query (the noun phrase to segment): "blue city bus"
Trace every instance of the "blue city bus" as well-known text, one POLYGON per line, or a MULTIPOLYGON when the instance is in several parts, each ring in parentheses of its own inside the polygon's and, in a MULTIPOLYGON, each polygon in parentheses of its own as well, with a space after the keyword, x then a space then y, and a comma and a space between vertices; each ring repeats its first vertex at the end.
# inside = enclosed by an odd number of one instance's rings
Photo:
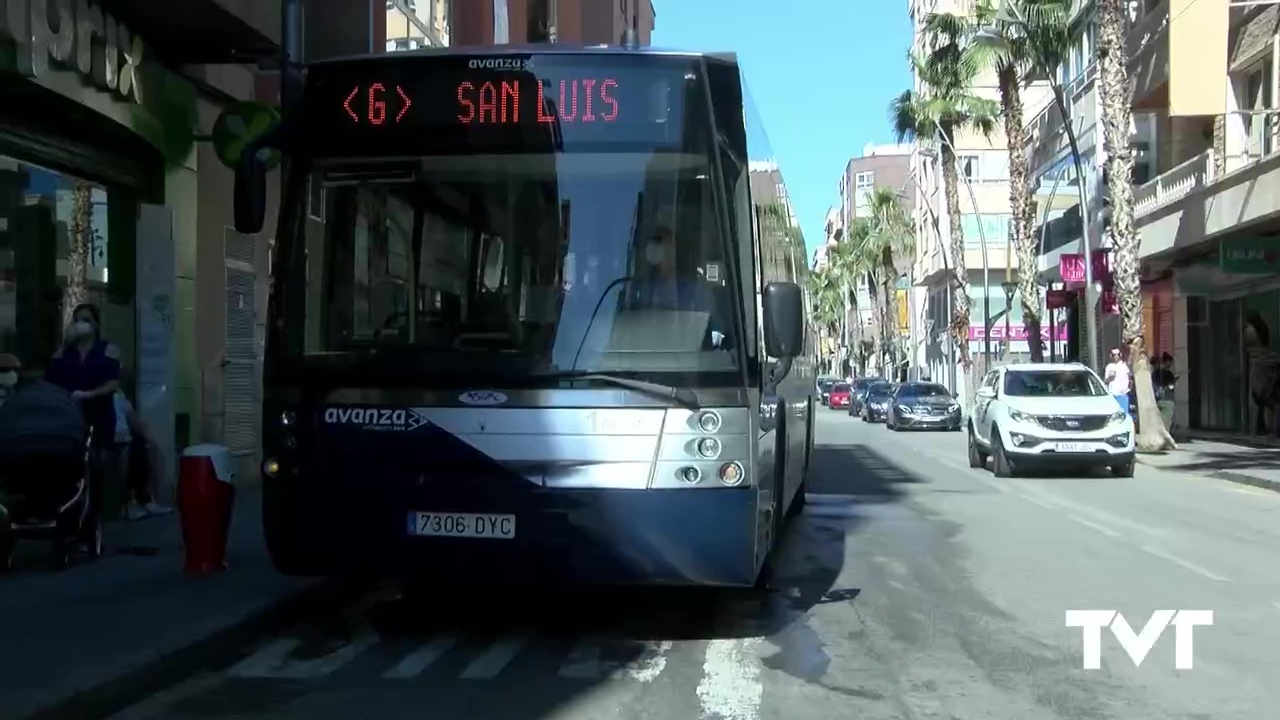
POLYGON ((816 363, 803 241, 733 56, 630 49, 546 47, 431 50, 309 64, 300 97, 277 126, 248 144, 236 172, 237 228, 260 231, 267 201, 263 148, 275 148, 286 158, 273 255, 263 388, 263 517, 267 546, 278 570, 292 576, 340 576, 351 572, 433 580, 752 587, 767 579, 786 519, 802 508, 813 440, 816 363))

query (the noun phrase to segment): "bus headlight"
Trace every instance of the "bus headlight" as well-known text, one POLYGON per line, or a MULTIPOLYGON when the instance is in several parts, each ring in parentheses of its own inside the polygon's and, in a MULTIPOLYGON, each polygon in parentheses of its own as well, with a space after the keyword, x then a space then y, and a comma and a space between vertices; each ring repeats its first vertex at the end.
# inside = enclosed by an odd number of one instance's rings
POLYGON ((720 415, 714 411, 706 411, 699 416, 698 421, 699 428, 704 432, 709 433, 716 433, 720 428, 722 423, 720 415))
POLYGON ((265 476, 274 478, 278 476, 280 471, 280 463, 274 459, 266 459, 262 464, 262 471, 265 476))
POLYGON ((701 471, 696 467, 688 466, 681 469, 678 473, 678 477, 684 482, 690 484, 697 484, 701 479, 701 471))
POLYGON ((296 424, 296 416, 294 412, 290 410, 284 410, 280 416, 280 422, 281 426, 290 427, 296 424))
POLYGON ((719 470, 719 479, 722 484, 729 487, 737 486, 743 482, 745 474, 741 465, 736 462, 730 462, 721 466, 719 470))
POLYGON ((721 451, 721 444, 716 438, 706 437, 698 440, 696 444, 697 453, 704 458, 711 459, 717 458, 721 451))

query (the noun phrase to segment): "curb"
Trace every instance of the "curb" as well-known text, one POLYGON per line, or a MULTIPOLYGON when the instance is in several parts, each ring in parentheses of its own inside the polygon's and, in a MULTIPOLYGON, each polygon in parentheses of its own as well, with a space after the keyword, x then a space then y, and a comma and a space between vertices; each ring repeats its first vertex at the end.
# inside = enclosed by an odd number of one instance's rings
POLYGON ((22 715, 14 720, 97 720, 117 714, 207 668, 234 662, 247 644, 283 625, 296 622, 298 615, 329 603, 342 603, 355 589, 322 580, 254 610, 237 621, 184 645, 158 653, 132 669, 22 715))
POLYGON ((1216 479, 1270 491, 1280 493, 1280 483, 1251 476, 1246 474, 1228 471, 1195 472, 1149 462, 1143 459, 1141 455, 1137 455, 1137 462, 1151 468, 1172 472, 1180 472, 1184 474, 1216 479))

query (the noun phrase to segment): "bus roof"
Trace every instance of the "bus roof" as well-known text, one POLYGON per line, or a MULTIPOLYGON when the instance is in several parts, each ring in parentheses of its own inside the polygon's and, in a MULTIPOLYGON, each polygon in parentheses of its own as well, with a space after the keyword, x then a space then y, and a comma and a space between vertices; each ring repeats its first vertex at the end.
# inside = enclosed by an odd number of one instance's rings
POLYGON ((631 49, 618 45, 599 45, 585 46, 554 44, 535 45, 463 46, 454 46, 443 48, 425 48, 416 50, 346 56, 313 61, 304 64, 309 67, 372 60, 384 60, 398 58, 445 57, 494 56, 538 54, 543 55, 656 55, 676 57, 699 57, 736 65, 738 61, 735 52, 699 52, 652 48, 648 47, 631 49))

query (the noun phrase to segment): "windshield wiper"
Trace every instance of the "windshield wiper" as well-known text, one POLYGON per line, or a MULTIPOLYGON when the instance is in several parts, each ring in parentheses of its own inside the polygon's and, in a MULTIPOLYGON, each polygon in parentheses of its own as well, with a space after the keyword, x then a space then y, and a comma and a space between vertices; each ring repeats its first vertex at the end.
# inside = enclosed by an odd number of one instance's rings
POLYGON ((634 379, 610 373, 584 370, 571 370, 530 374, 520 379, 528 381, 544 381, 577 380, 593 381, 633 390, 657 398, 670 401, 690 410, 701 410, 696 394, 691 389, 634 379))

